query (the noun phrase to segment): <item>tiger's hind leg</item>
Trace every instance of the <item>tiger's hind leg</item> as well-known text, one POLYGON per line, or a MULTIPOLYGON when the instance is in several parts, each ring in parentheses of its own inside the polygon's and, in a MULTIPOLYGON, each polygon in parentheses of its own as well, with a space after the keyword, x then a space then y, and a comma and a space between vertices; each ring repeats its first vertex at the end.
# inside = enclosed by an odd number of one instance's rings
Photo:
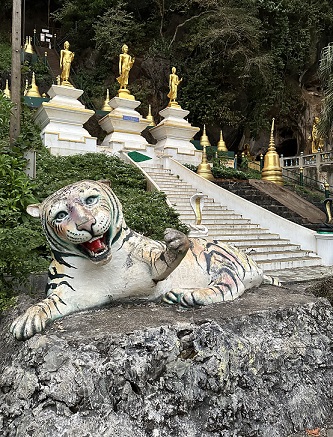
POLYGON ((217 284, 207 288, 187 289, 174 289, 166 293, 163 298, 163 301, 169 304, 178 304, 183 307, 188 307, 203 306, 226 301, 230 301, 241 295, 245 289, 244 285, 242 283, 233 291, 229 285, 223 284, 217 284))

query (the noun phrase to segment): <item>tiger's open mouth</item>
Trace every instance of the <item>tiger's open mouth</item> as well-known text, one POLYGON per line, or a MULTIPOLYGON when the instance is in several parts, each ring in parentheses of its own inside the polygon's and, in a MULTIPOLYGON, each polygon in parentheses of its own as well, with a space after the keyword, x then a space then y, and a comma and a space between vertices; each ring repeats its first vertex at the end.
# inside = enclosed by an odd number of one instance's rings
POLYGON ((94 262, 100 261, 106 258, 110 251, 109 245, 110 237, 110 233, 109 231, 101 236, 93 238, 89 241, 83 243, 79 245, 80 250, 86 255, 94 262))

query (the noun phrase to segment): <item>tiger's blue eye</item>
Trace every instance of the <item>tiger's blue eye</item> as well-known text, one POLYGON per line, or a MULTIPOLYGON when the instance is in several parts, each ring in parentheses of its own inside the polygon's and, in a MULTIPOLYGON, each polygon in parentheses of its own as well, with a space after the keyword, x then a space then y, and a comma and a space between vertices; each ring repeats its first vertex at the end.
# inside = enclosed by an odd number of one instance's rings
POLYGON ((68 213, 65 211, 61 211, 57 213, 55 217, 55 220, 63 220, 66 216, 67 218, 68 213))
POLYGON ((85 199, 85 204, 88 205, 92 205, 96 204, 98 200, 98 196, 89 196, 89 197, 85 199))

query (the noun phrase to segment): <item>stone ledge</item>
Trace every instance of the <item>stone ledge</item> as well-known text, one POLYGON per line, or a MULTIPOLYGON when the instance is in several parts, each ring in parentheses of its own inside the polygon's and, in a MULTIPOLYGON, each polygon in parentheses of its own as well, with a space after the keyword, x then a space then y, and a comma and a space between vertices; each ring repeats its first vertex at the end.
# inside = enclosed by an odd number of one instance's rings
MULTIPOLYGON (((36 437, 73 436, 178 437, 259 436, 268 437, 287 436, 296 431, 321 426, 331 413, 333 396, 332 389, 333 369, 332 364, 333 310, 328 301, 296 290, 264 286, 231 303, 213 305, 202 309, 179 311, 175 308, 156 304, 127 304, 71 315, 49 327, 43 335, 38 335, 23 343, 16 342, 8 332, 8 326, 19 309, 12 310, 1 322, 2 353, 0 359, 0 434, 8 437, 32 435, 36 437)), ((31 303, 23 300, 19 306, 20 312, 31 303)))

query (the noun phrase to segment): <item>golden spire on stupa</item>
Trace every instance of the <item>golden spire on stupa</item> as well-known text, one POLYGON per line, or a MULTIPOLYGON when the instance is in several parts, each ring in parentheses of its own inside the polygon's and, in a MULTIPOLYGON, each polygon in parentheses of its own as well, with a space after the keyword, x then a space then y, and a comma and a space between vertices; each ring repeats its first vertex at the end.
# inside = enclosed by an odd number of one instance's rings
POLYGON ((200 139, 200 144, 203 148, 202 155, 202 160, 197 169, 197 174, 206 179, 211 181, 215 179, 211 171, 211 168, 209 162, 208 164, 206 149, 207 146, 210 146, 210 142, 208 137, 206 133, 206 128, 204 124, 203 133, 200 139))
POLYGON ((264 166, 262 170, 262 180, 265 180, 273 182, 281 186, 283 185, 282 173, 282 169, 280 165, 280 159, 275 147, 274 138, 274 123, 275 119, 273 117, 272 122, 270 138, 270 141, 267 153, 265 154, 264 161, 264 166))
POLYGON ((228 150, 227 148, 224 140, 223 137, 222 128, 220 131, 220 137, 219 141, 217 145, 217 151, 220 152, 228 152, 228 150))
POLYGON ((41 96, 39 92, 38 88, 36 84, 35 75, 34 71, 32 74, 32 81, 31 86, 28 90, 26 94, 27 97, 38 97, 40 98, 41 96))
POLYGON ((206 126, 204 125, 203 129, 203 133, 200 139, 200 145, 204 146, 208 147, 206 146, 211 146, 209 139, 206 133, 206 126))
POLYGON ((110 100, 109 93, 109 89, 107 89, 106 98, 104 102, 103 107, 102 106, 101 110, 106 112, 110 112, 112 108, 111 108, 109 104, 108 104, 110 100))
POLYGON ((5 96, 9 99, 11 99, 11 95, 9 87, 9 82, 7 78, 6 81, 6 85, 4 91, 3 91, 5 96))
POLYGON ((33 47, 31 42, 32 40, 32 38, 30 36, 26 38, 26 43, 24 47, 25 54, 26 53, 33 54, 34 52, 33 47))
POLYGON ((148 110, 148 114, 146 118, 149 122, 150 121, 149 127, 153 127, 157 125, 156 124, 152 115, 151 110, 151 105, 149 104, 148 110))

